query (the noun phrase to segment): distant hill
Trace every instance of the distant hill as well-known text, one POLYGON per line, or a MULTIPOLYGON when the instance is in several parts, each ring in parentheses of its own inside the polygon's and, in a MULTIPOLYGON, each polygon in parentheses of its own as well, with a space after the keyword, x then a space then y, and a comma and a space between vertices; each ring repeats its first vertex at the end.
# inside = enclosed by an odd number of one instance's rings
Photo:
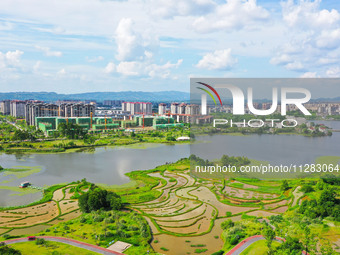
POLYGON ((138 91, 123 91, 121 92, 94 92, 74 94, 60 94, 53 92, 18 92, 0 93, 0 101, 5 99, 16 100, 27 100, 31 99, 45 101, 47 102, 61 100, 96 100, 97 102, 101 102, 105 100, 115 100, 138 101, 190 101, 190 93, 186 92, 174 91, 146 92, 138 91))
POLYGON ((324 98, 312 99, 309 101, 316 102, 340 102, 340 97, 335 97, 337 98, 324 98))
MULTIPOLYGON (((98 102, 102 102, 105 100, 117 100, 136 101, 171 102, 181 102, 190 101, 190 92, 170 91, 151 92, 133 91, 123 91, 121 92, 91 92, 87 93, 67 94, 60 94, 53 92, 16 92, 0 93, 0 101, 6 99, 15 100, 27 100, 31 99, 44 101, 48 102, 62 100, 95 100, 98 102)), ((335 98, 323 98, 311 99, 310 102, 340 102, 340 96, 335 98)), ((200 101, 200 94, 194 94, 193 99, 198 99, 197 103, 201 102, 200 101)), ((227 98, 223 102, 227 104, 232 104, 232 99, 227 98)), ((270 102, 266 99, 259 99, 254 101, 262 103, 265 102, 270 102)))

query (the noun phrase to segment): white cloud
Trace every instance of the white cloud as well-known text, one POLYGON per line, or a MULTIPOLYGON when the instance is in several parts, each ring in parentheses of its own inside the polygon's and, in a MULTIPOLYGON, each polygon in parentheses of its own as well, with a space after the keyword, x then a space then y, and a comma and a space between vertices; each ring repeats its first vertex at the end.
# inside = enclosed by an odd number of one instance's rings
POLYGON ((23 52, 19 50, 15 50, 17 51, 9 51, 6 53, 4 53, 0 52, 0 69, 12 67, 19 67, 21 64, 21 55, 25 52, 23 52))
POLYGON ((149 76, 153 78, 155 77, 159 77, 164 79, 169 77, 171 74, 171 69, 176 69, 182 64, 183 60, 184 59, 180 59, 176 62, 178 63, 173 63, 167 62, 167 63, 163 65, 159 65, 153 64, 147 67, 147 71, 149 76))
POLYGON ((316 37, 316 46, 320 48, 334 49, 339 47, 340 45, 340 29, 335 29, 330 31, 328 30, 322 31, 320 37, 319 35, 317 39, 316 37))
POLYGON ((133 76, 142 75, 144 67, 142 62, 134 61, 123 61, 118 64, 116 69, 118 73, 128 76, 133 76))
POLYGON ((287 64, 292 61, 291 57, 289 55, 285 54, 281 54, 281 55, 274 57, 270 60, 270 63, 274 65, 282 65, 287 64))
POLYGON ((135 76, 155 78, 169 78, 171 74, 171 70, 176 69, 181 65, 183 60, 180 59, 175 63, 168 62, 162 65, 154 64, 149 62, 135 61, 123 61, 116 65, 112 62, 108 63, 108 64, 104 70, 104 72, 108 73, 112 73, 116 72, 122 75, 127 76, 135 76))
POLYGON ((321 58, 320 58, 318 62, 321 65, 325 65, 334 64, 339 62, 339 60, 337 56, 326 56, 321 58))
POLYGON ((340 15, 338 11, 333 9, 331 11, 324 9, 319 11, 321 0, 309 1, 311 0, 300 0, 296 5, 294 0, 289 0, 281 3, 282 7, 283 19, 289 26, 293 27, 297 26, 302 27, 317 28, 315 27, 322 28, 332 27, 335 23, 336 25, 340 19, 340 15))
POLYGON ((206 33, 213 32, 217 30, 229 31, 237 29, 247 29, 254 28, 260 22, 266 21, 269 17, 268 11, 261 6, 257 5, 256 0, 226 0, 228 1, 224 4, 217 6, 214 12, 209 13, 208 15, 199 17, 193 22, 193 26, 196 31, 206 33))
POLYGON ((299 77, 302 78, 317 78, 318 77, 316 72, 307 72, 303 74, 299 77))
POLYGON ((3 31, 7 30, 11 30, 15 27, 14 26, 12 23, 8 22, 0 22, 0 31, 3 30, 3 31))
POLYGON ((115 71, 116 69, 116 67, 114 63, 113 62, 109 62, 105 68, 104 71, 106 73, 111 73, 115 71))
POLYGON ((41 61, 37 61, 35 65, 33 67, 33 72, 38 72, 41 66, 41 61))
POLYGON ((98 62, 104 60, 104 57, 102 56, 98 56, 96 57, 91 57, 93 58, 87 57, 86 58, 87 62, 92 63, 98 62))
POLYGON ((116 59, 120 61, 125 61, 142 60, 151 56, 152 56, 152 49, 155 43, 150 37, 148 39, 146 35, 143 36, 134 30, 134 24, 132 20, 128 18, 124 18, 120 20, 120 21, 117 27, 115 36, 117 47, 118 47, 117 52, 116 59))
POLYGON ((287 35, 281 46, 277 47, 275 56, 271 58, 270 63, 274 65, 282 65, 288 70, 300 72, 309 69, 324 68, 323 66, 333 64, 339 62, 340 32, 340 15, 338 11, 333 9, 332 10, 322 9, 320 6, 321 0, 302 0, 298 1, 290 0, 281 3, 283 20, 288 26, 286 32, 287 35))
POLYGON ((226 49, 224 50, 217 50, 212 53, 208 53, 205 55, 203 57, 198 63, 196 67, 204 69, 213 70, 228 70, 232 68, 237 62, 236 58, 232 57, 231 53, 231 49, 226 49))
POLYGON ((285 66, 287 70, 296 71, 303 71, 305 70, 304 67, 301 62, 295 61, 294 62, 286 64, 285 66))
POLYGON ((340 67, 333 67, 331 68, 326 71, 326 75, 329 77, 334 78, 339 78, 340 76, 340 67))
POLYGON ((58 51, 52 51, 49 47, 37 46, 36 45, 36 49, 37 49, 41 51, 46 55, 44 56, 49 56, 60 57, 62 56, 62 52, 58 51))
POLYGON ((150 0, 150 9, 151 14, 157 17, 164 18, 172 18, 176 16, 201 15, 203 15, 213 10, 216 5, 214 1, 210 0, 150 0))
POLYGON ((57 73, 58 75, 63 76, 67 73, 66 72, 65 68, 60 69, 57 73))

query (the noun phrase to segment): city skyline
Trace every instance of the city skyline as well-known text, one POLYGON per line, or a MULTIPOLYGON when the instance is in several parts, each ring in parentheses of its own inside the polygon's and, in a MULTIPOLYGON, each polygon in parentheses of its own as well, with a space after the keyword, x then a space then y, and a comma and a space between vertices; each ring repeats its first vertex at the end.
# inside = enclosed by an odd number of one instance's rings
POLYGON ((340 4, 336 1, 283 1, 255 0, 243 1, 239 0, 217 1, 208 0, 200 1, 191 0, 173 1, 97 1, 93 0, 79 1, 53 1, 48 3, 38 0, 27 2, 19 0, 10 1, 6 0, 0 2, 0 62, 1 92, 32 91, 43 91, 69 94, 99 91, 163 91, 172 90, 189 92, 189 77, 339 77, 340 43, 340 4))

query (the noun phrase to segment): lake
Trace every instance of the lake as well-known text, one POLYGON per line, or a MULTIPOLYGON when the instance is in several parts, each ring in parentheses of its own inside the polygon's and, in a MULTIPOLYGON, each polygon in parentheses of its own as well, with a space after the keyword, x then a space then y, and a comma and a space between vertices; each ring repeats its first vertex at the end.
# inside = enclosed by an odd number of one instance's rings
MULTIPOLYGON (((0 165, 6 168, 18 166, 39 166, 42 170, 27 177, 16 179, 7 183, 3 183, 9 178, 0 173, 0 185, 17 186, 23 181, 30 181, 33 185, 42 186, 71 182, 87 178, 89 182, 111 184, 123 184, 129 182, 129 178, 125 176, 126 173, 135 170, 151 169, 167 162, 174 162, 193 153, 205 159, 218 159, 224 154, 232 156, 245 156, 249 158, 264 161, 268 161, 274 164, 292 164, 313 163, 316 158, 322 156, 340 156, 340 133, 334 132, 332 137, 318 137, 314 138, 297 135, 258 135, 240 136, 218 135, 196 137, 197 142, 192 144, 178 144, 174 145, 156 144, 133 146, 96 148, 94 152, 83 152, 52 154, 34 154, 28 155, 0 154, 0 165)), ((35 194, 30 194, 18 197, 16 192, 5 189, 0 189, 0 206, 18 205, 24 201, 28 203, 40 198, 35 194)), ((340 129, 340 122, 333 122, 321 121, 327 125, 336 129, 340 129)))

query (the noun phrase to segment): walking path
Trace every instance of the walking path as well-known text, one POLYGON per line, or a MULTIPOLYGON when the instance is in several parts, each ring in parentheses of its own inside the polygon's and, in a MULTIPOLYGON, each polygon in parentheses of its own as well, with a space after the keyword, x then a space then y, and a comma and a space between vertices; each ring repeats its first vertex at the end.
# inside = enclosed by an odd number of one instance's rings
MULTIPOLYGON (((62 237, 44 236, 40 236, 36 238, 41 238, 50 241, 58 242, 63 243, 77 247, 85 249, 91 251, 96 252, 100 254, 109 255, 115 254, 116 255, 125 255, 122 253, 116 252, 105 248, 90 244, 86 243, 80 241, 62 237)), ((27 237, 22 238, 14 239, 4 241, 5 245, 19 243, 29 241, 27 237)))
MULTIPOLYGON (((226 255, 238 255, 240 254, 247 248, 252 244, 260 240, 265 240, 265 237, 262 235, 256 235, 249 237, 242 241, 238 244, 232 249, 228 252, 227 251, 226 255)), ((275 240, 282 243, 283 242, 285 242, 285 239, 279 237, 275 237, 275 240)), ((303 250, 302 255, 310 255, 304 251, 303 250)))

